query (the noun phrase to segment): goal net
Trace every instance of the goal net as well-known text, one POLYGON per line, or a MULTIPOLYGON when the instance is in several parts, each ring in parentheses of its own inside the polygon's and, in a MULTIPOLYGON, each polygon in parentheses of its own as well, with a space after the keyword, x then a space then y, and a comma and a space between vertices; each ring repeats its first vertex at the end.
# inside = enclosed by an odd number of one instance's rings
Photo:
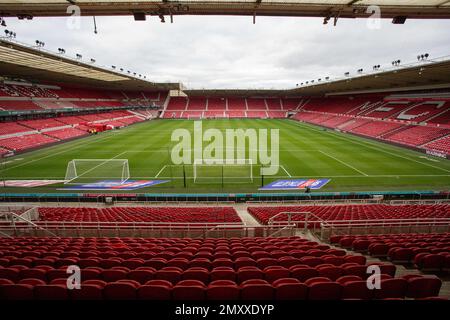
POLYGON ((128 159, 74 159, 68 162, 65 178, 65 183, 68 184, 89 183, 96 182, 100 180, 114 180, 124 184, 130 177, 128 159))
POLYGON ((193 165, 193 175, 194 183, 249 183, 253 182, 253 163, 252 159, 219 159, 221 160, 213 159, 195 159, 193 165))

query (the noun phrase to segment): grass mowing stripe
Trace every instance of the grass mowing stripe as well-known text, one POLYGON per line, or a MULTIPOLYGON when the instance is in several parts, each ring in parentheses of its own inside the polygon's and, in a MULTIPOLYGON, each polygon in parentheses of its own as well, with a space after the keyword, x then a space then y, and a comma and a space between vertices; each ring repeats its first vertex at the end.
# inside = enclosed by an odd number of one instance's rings
MULTIPOLYGON (((342 133, 340 135, 348 137, 351 141, 339 137, 339 133, 329 134, 315 126, 284 120, 267 120, 238 119, 234 120, 203 120, 203 129, 216 128, 223 132, 227 129, 280 129, 280 169, 276 176, 266 176, 264 180, 266 184, 278 179, 311 178, 331 178, 330 182, 319 191, 334 191, 433 190, 446 190, 450 187, 449 174, 441 169, 450 169, 450 162, 442 159, 440 163, 430 163, 441 168, 432 168, 422 162, 431 162, 417 157, 418 152, 386 145, 385 150, 391 153, 382 152, 366 143, 350 143, 365 139, 342 133), (367 176, 323 154, 320 150, 354 167, 367 175, 367 176), (415 158, 422 161, 407 161, 392 154, 397 152, 401 155, 415 158)), ((15 169, 11 169, 2 175, 7 179, 25 179, 31 177, 35 179, 63 178, 68 161, 77 158, 108 159, 121 152, 127 152, 125 156, 129 161, 131 179, 151 179, 167 177, 168 183, 138 190, 138 192, 174 193, 200 193, 209 192, 244 193, 257 192, 263 181, 257 178, 253 183, 237 184, 231 179, 224 178, 225 182, 222 186, 217 174, 210 174, 216 177, 208 183, 200 185, 194 183, 192 168, 186 167, 186 186, 184 188, 181 169, 175 166, 171 174, 167 166, 171 164, 170 151, 175 143, 170 140, 172 131, 179 128, 186 129, 192 134, 194 120, 152 120, 123 129, 116 134, 106 137, 90 137, 24 154, 23 162, 34 161, 15 169), (37 162, 42 156, 47 158, 37 162)), ((54 192, 58 185, 33 188, 1 188, 2 192, 54 192)), ((99 173, 95 176, 101 176, 108 180, 107 172, 99 173)), ((236 171, 228 171, 227 176, 237 176, 236 171)), ((9 165, 20 165, 18 161, 9 165)), ((257 147, 247 146, 246 150, 257 147)), ((381 144, 375 141, 372 145, 381 144)))
MULTIPOLYGON (((341 139, 353 142, 353 143, 361 145, 371 149, 378 150, 387 154, 389 154, 393 156, 398 157, 424 165, 448 172, 450 172, 450 170, 449 170, 423 162, 404 156, 399 155, 386 150, 378 146, 375 146, 374 143, 367 141, 361 142, 364 140, 360 141, 354 141, 356 140, 348 137, 344 137, 340 135, 338 135, 334 132, 326 131, 325 132, 338 138, 341 139)), ((323 132, 316 128, 310 128, 313 130, 323 132)), ((299 121, 298 124, 302 124, 299 121)))
POLYGON ((365 176, 369 176, 368 175, 360 170, 349 164, 344 161, 341 160, 321 150, 319 150, 319 152, 337 161, 354 170, 365 176))

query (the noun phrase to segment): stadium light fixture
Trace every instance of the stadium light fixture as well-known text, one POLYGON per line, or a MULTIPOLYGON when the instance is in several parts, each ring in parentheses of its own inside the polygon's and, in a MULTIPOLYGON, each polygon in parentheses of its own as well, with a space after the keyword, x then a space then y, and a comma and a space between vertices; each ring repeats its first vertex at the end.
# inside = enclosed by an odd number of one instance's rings
POLYGON ((36 47, 40 47, 38 48, 43 47, 45 46, 45 43, 39 40, 36 40, 35 43, 36 43, 36 47))
POLYGON ((15 38, 16 38, 16 33, 9 30, 6 30, 4 31, 7 38, 12 38, 10 39, 15 38))
POLYGON ((361 68, 356 71, 360 74, 363 72, 363 69, 361 68))
POLYGON ((159 16, 161 23, 165 23, 165 19, 163 14, 160 14, 159 16))
POLYGON ((111 67, 112 69, 116 69, 116 66, 112 65, 111 67))
POLYGON ((326 79, 324 80, 328 80, 327 81, 331 78, 328 76, 324 78, 326 79))
POLYGON ((77 53, 76 56, 77 59, 82 59, 82 55, 77 53))
POLYGON ((65 52, 65 49, 61 48, 58 48, 59 55, 60 54, 65 54, 66 50, 65 52))
POLYGON ((429 55, 428 53, 424 53, 426 54, 421 54, 417 56, 418 60, 419 61, 423 61, 428 59, 429 55))
POLYGON ((345 76, 349 76, 351 74, 349 72, 345 72, 345 76))
POLYGON ((91 63, 95 63, 97 61, 95 59, 91 58, 90 61, 91 63))
POLYGON ((4 27, 6 27, 7 26, 5 21, 4 18, 0 18, 0 25, 4 27))
POLYGON ((18 17, 17 18, 20 20, 32 20, 33 18, 33 16, 32 15, 24 14, 20 14, 16 16, 18 17))

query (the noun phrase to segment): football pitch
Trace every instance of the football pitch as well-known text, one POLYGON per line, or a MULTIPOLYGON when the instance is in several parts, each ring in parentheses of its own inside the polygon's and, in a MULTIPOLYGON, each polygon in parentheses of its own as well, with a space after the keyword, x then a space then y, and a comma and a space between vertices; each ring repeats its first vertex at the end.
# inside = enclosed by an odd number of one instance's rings
MULTIPOLYGON (((203 131, 212 128, 223 132, 227 129, 279 129, 279 161, 278 172, 274 175, 261 175, 261 166, 257 163, 239 167, 220 165, 194 169, 194 165, 173 165, 171 158, 171 150, 177 144, 171 140, 172 132, 176 129, 184 128, 193 133, 194 120, 155 120, 149 121, 118 130, 111 131, 3 159, 1 167, 1 181, 14 180, 64 180, 68 163, 74 159, 97 159, 98 165, 90 166, 89 182, 116 179, 118 168, 105 169, 104 165, 110 160, 128 160, 129 180, 164 180, 164 183, 131 191, 138 193, 256 193, 261 186, 280 179, 331 179, 320 189, 311 192, 362 191, 434 190, 450 190, 450 161, 402 148, 290 120, 240 119, 216 119, 202 121, 203 131), (95 167, 103 167, 102 171, 95 167)), ((73 192, 63 182, 51 185, 34 187, 1 187, 2 192, 36 193, 73 192)), ((245 158, 249 157, 249 150, 245 150, 245 158)))

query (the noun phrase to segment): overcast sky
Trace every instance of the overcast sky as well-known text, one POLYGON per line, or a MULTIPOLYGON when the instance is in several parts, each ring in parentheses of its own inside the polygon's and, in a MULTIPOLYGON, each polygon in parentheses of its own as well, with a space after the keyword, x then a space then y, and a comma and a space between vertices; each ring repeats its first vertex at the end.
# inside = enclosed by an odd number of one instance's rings
POLYGON ((335 28, 331 22, 327 25, 322 25, 323 19, 313 18, 271 18, 257 17, 257 23, 253 26, 251 17, 225 17, 175 16, 173 22, 160 23, 158 17, 148 17, 146 22, 135 22, 132 17, 97 17, 98 34, 94 34, 93 18, 81 18, 80 29, 68 29, 67 18, 35 18, 31 21, 8 18, 6 28, 17 32, 17 40, 31 44, 37 39, 46 43, 45 49, 56 51, 60 47, 65 48, 68 55, 82 54, 84 61, 94 57, 99 65, 108 66, 115 65, 131 71, 144 74, 153 81, 180 81, 190 88, 292 88, 298 83, 327 76, 342 76, 345 71, 356 73, 357 69, 371 70, 374 64, 389 66, 394 59, 409 62, 415 61, 417 54, 428 53, 433 57, 450 56, 450 20, 407 20, 404 25, 392 25, 389 20, 383 20, 380 29, 368 29, 366 19, 341 19, 335 28))

